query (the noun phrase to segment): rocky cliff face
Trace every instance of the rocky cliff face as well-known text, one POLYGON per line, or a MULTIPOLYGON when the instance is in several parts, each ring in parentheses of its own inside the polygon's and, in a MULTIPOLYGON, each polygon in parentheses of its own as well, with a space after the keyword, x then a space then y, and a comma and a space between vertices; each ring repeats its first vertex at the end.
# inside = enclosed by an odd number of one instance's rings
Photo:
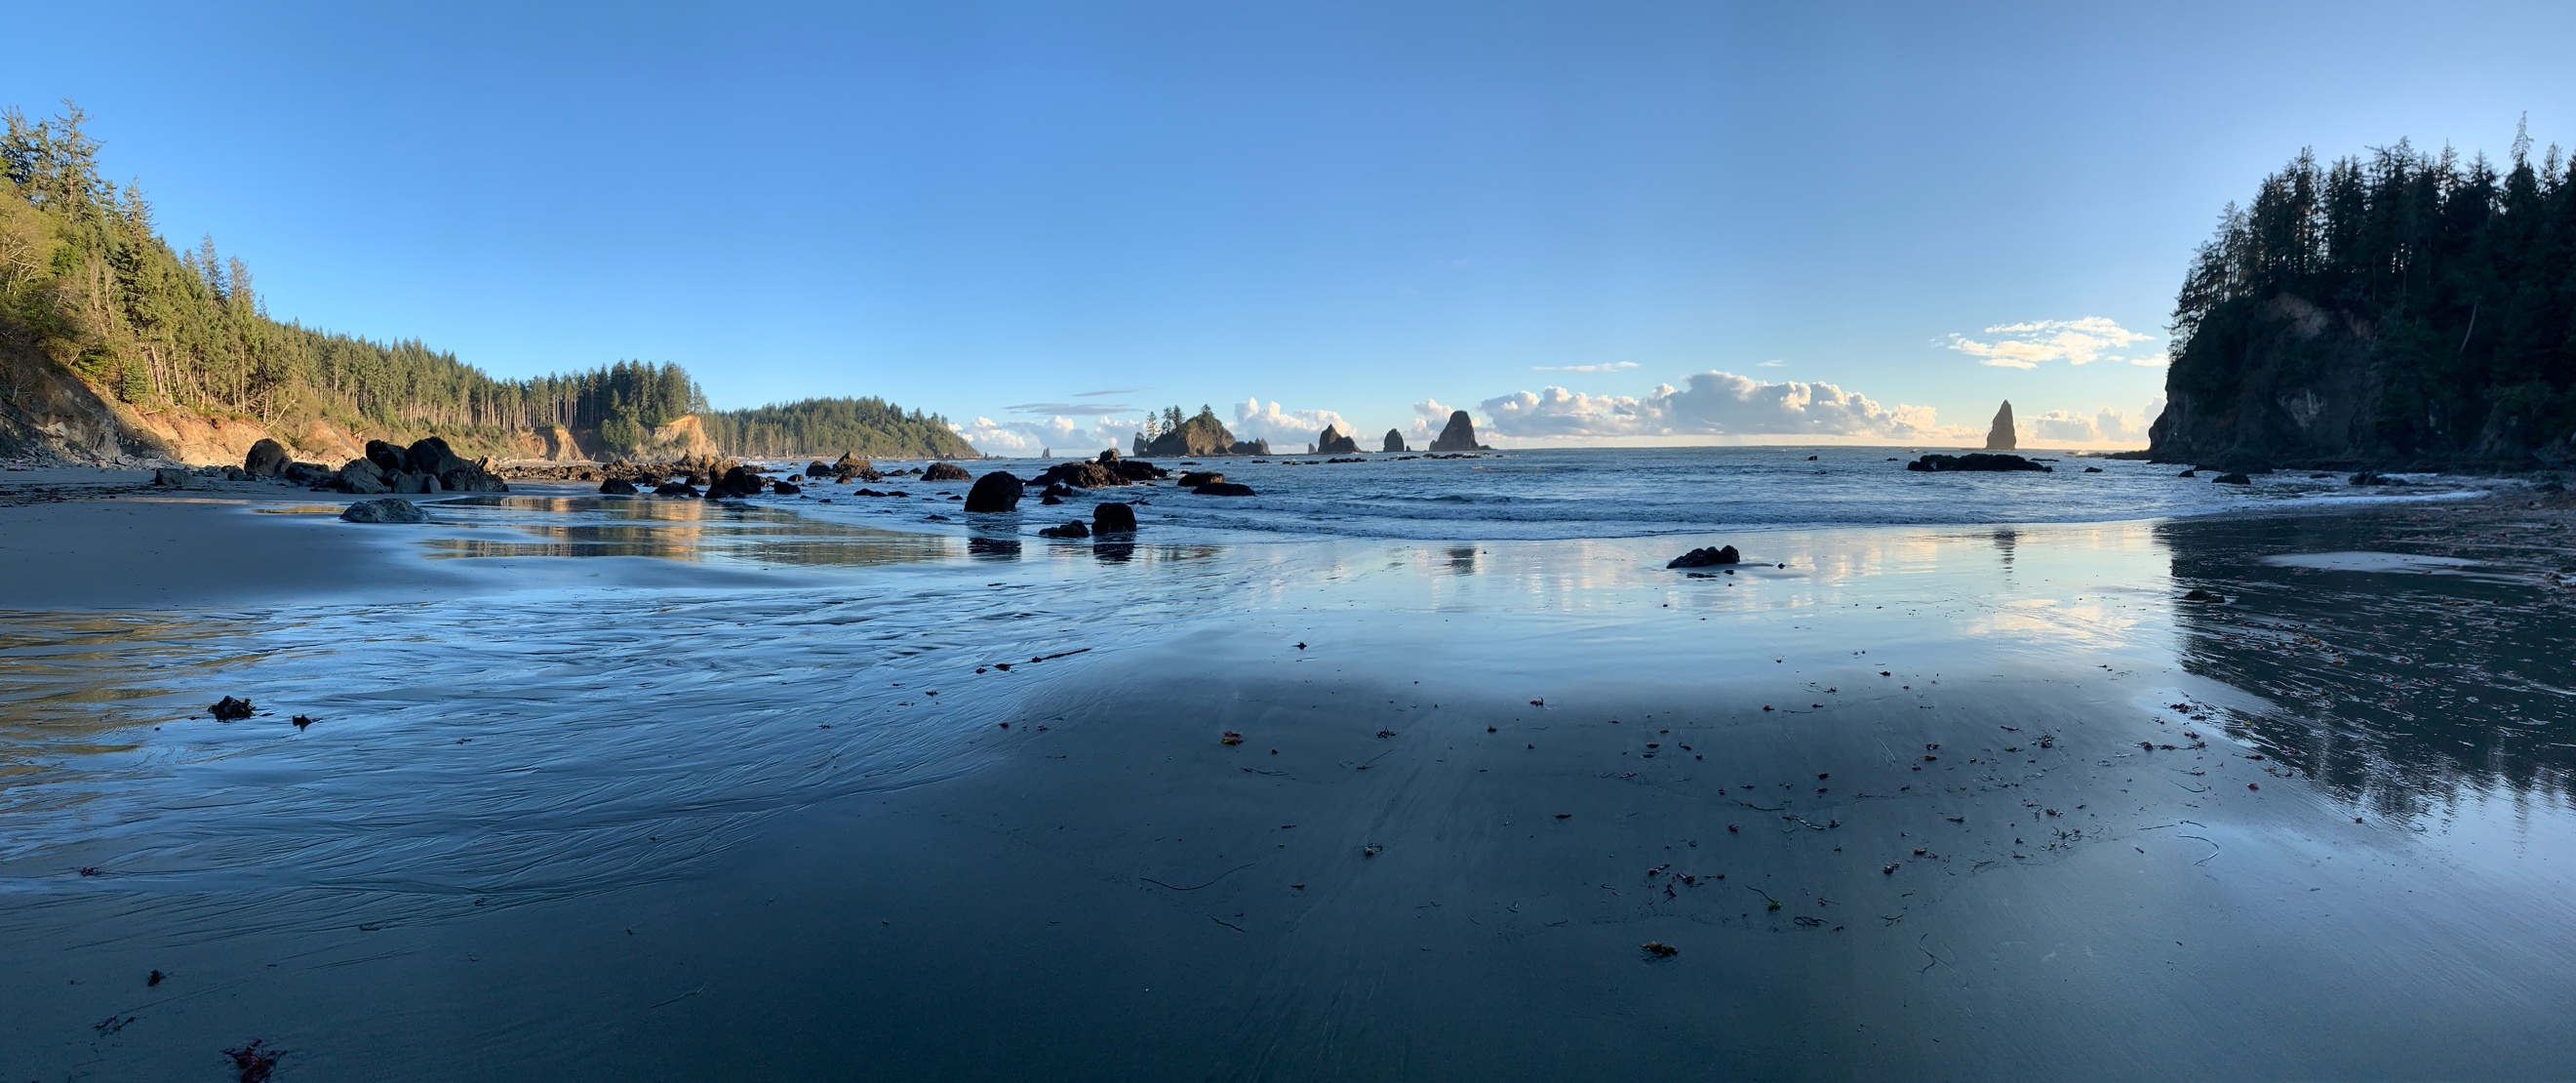
POLYGON ((2401 452, 2377 439, 2375 421, 2387 406, 2388 374, 2374 362, 2375 328, 2355 317, 2331 312, 2298 296, 2284 294, 2206 325, 2168 372, 2166 410, 2150 427, 2151 455, 2161 461, 2285 464, 2372 460, 2401 452))

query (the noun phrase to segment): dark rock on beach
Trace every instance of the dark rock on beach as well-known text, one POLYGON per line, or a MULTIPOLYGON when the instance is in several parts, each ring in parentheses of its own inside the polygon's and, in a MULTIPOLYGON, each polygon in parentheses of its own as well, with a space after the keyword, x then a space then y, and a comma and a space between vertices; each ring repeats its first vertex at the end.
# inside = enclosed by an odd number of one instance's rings
POLYGON ((1006 512, 1014 510, 1024 494, 1024 485, 1016 476, 1004 471, 992 471, 975 480, 964 500, 964 510, 968 512, 1006 512))
POLYGON ((193 476, 185 468, 159 468, 154 471, 153 485, 157 487, 179 489, 191 487, 193 476))
POLYGON ((948 462, 931 463, 921 474, 923 481, 966 481, 971 479, 971 475, 963 468, 948 462))
POLYGON ((696 497, 700 495, 696 488, 684 482, 672 481, 661 484, 654 489, 654 495, 669 497, 696 497))
POLYGON ((2251 479, 2247 474, 2240 472, 2226 473, 2212 480, 2216 483, 2221 484, 2244 485, 2251 485, 2251 479))
POLYGON ((1089 538, 1092 532, 1085 524, 1075 519, 1060 526, 1044 528, 1039 532, 1042 536, 1054 538, 1089 538))
POLYGON ((364 445, 364 457, 373 463, 386 475, 401 473, 407 469, 407 460, 405 450, 399 446, 380 439, 371 439, 364 445))
POLYGON ((2017 455, 1985 453, 1969 453, 1964 455, 1926 454, 1906 465, 1906 470, 1920 472, 1999 472, 2020 471, 2053 472, 2053 468, 2017 455))
POLYGON ((226 695, 208 709, 216 720, 224 722, 235 721, 251 717, 255 710, 253 703, 248 699, 226 695))
POLYGON ((1222 473, 1203 471, 1191 471, 1180 474, 1176 482, 1181 487, 1192 488, 1225 482, 1225 477, 1222 473))
POLYGON ((424 511, 410 501, 397 497, 387 497, 353 503, 339 517, 353 523, 425 523, 428 519, 424 511))
POLYGON ((771 482, 771 492, 776 495, 787 496, 801 494, 801 486, 784 479, 779 479, 771 482))
POLYGON ((1085 489, 1118 486, 1132 483, 1113 466, 1093 461, 1055 464, 1031 481, 1046 485, 1049 491, 1060 495, 1070 495, 1070 488, 1085 489))
POLYGON ((623 478, 612 477, 602 482, 598 491, 605 495, 636 495, 638 490, 635 484, 623 478))
POLYGON ((1196 495, 1215 496, 1249 496, 1256 495, 1254 490, 1246 484, 1219 481, 1193 487, 1191 491, 1196 495))
POLYGON ((750 497, 760 494, 766 487, 765 480, 751 468, 737 465, 726 470, 709 485, 704 494, 705 499, 715 500, 750 497))
POLYGON ((1738 550, 1731 545, 1720 547, 1706 547, 1689 551, 1668 562, 1667 569, 1693 568, 1737 564, 1741 560, 1738 550))
POLYGON ((243 469, 254 478, 271 478, 283 476, 292 460, 282 445, 272 439, 263 438, 252 445, 246 454, 243 469))
POLYGON ((1121 502, 1106 502, 1095 506, 1092 526, 1093 532, 1098 534, 1133 533, 1137 530, 1137 522, 1132 506, 1121 502))

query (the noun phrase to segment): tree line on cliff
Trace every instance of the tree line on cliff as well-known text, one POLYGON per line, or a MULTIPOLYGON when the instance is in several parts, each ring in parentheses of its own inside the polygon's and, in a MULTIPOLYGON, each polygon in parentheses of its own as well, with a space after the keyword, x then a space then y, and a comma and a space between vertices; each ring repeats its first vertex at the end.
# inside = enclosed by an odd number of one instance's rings
POLYGON ((498 379, 418 340, 380 342, 272 318, 244 261, 219 252, 210 236, 185 251, 161 238, 151 205, 137 186, 112 184, 100 172, 84 113, 69 104, 57 116, 33 121, 17 108, 0 110, 0 363, 12 375, 27 365, 54 366, 103 397, 144 410, 180 410, 250 418, 282 433, 319 418, 356 433, 406 438, 436 433, 464 447, 499 447, 511 433, 552 425, 595 432, 612 449, 640 447, 653 429, 685 415, 698 414, 720 448, 735 455, 847 450, 880 455, 973 455, 941 418, 870 399, 839 399, 712 414, 701 388, 677 365, 627 361, 587 371, 517 380, 498 379), (782 442, 811 438, 819 442, 789 449, 782 442))
POLYGON ((2569 160, 2554 146, 2535 158, 2528 134, 2518 134, 2508 162, 2417 150, 2405 142, 2324 164, 2307 151, 2261 182, 2250 205, 2227 207, 2215 235, 2200 247, 2176 299, 2167 397, 2178 406, 2159 427, 2159 445, 2253 447, 2266 427, 2282 432, 2333 406, 2305 396, 2317 386, 2338 385, 2362 403, 2338 432, 2306 439, 2309 450, 2362 455, 2472 454, 2514 456, 2564 440, 2576 427, 2576 189, 2569 160))

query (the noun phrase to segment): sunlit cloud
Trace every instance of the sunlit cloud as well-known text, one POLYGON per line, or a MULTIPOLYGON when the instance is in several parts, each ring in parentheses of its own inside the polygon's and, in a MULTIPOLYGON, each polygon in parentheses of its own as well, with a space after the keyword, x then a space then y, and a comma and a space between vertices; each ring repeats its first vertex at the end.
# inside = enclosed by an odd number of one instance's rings
POLYGON ((1086 456, 1106 448, 1126 449, 1128 437, 1137 427, 1134 421, 1110 417, 1095 417, 1085 421, 1066 416, 1053 416, 1042 419, 996 421, 980 415, 967 424, 951 423, 950 428, 983 453, 998 455, 1035 455, 1048 448, 1064 456, 1086 456))
POLYGON ((2043 320, 1994 326, 1984 329, 1984 335, 1999 336, 1992 341, 1982 341, 1954 333, 1947 337, 1946 347, 1979 358, 1984 365, 2028 370, 2053 360, 2081 366, 2098 360, 2112 360, 2143 364, 2163 364, 2161 353, 2128 357, 2113 353, 2144 342, 2153 341, 2155 337, 2125 329, 2106 317, 2093 316, 2072 320, 2043 320))
POLYGON ((2106 446, 2137 447, 2147 442, 2149 428, 2164 409, 2165 400, 2159 397, 2151 400, 2140 410, 2133 412, 2103 406, 2089 414, 2076 411, 2053 410, 2023 419, 2022 425, 2034 444, 2050 446, 2106 446))
POLYGON ((1494 435, 1521 440, 1565 442, 1589 439, 1648 439, 1688 437, 1820 437, 1915 442, 1957 437, 1965 431, 1939 427, 1932 408, 1901 405, 1892 408, 1832 384, 1794 381, 1769 382, 1715 370, 1689 375, 1680 389, 1665 383, 1643 397, 1592 395, 1552 386, 1486 400, 1478 408, 1494 435))
POLYGON ((1255 397, 1234 405, 1235 421, 1228 426, 1238 440, 1269 440, 1281 453, 1297 450, 1314 441, 1324 427, 1334 425, 1346 433, 1352 432, 1350 424, 1336 412, 1328 410, 1287 411, 1276 401, 1265 404, 1255 397))

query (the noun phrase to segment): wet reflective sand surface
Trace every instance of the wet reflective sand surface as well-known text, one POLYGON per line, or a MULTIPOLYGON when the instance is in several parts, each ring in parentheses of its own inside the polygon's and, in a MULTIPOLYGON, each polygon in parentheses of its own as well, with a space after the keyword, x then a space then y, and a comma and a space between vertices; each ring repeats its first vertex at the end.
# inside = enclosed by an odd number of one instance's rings
POLYGON ((903 1078, 2538 1077, 2564 1074, 2576 1001, 2571 596, 2550 537, 2436 511, 2002 528, 1867 528, 1733 535, 1748 564, 1701 578, 1662 569, 1671 540, 1092 545, 993 531, 906 535, 717 504, 513 496, 446 508, 408 561, 541 571, 524 586, 429 600, 299 602, 215 612, 13 612, 0 619, 0 1015, 17 1020, 0 1064, 21 1078, 194 1079, 250 1036, 290 1051, 279 1078, 903 1078), (206 704, 248 695, 264 714, 218 724, 206 704))

